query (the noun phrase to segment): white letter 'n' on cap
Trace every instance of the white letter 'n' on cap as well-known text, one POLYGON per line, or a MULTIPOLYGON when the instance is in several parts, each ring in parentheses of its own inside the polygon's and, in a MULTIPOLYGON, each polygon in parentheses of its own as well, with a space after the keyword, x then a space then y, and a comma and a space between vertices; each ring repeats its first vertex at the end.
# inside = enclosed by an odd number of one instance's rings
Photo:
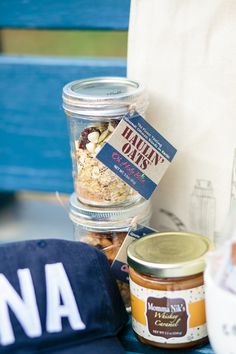
POLYGON ((15 338, 12 327, 9 315, 8 305, 20 323, 26 334, 28 336, 32 338, 40 336, 42 333, 40 319, 39 315, 36 301, 34 288, 31 276, 29 269, 21 269, 17 271, 21 290, 22 299, 12 286, 4 275, 0 273, 0 343, 3 345, 7 345, 11 344, 15 342, 15 338))

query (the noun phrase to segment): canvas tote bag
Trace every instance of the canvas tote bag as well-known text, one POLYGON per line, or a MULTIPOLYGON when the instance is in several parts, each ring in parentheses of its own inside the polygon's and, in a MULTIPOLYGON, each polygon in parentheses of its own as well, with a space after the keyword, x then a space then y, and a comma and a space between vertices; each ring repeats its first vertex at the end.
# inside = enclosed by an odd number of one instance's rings
POLYGON ((141 81, 146 85, 150 95, 150 106, 146 119, 178 149, 177 153, 171 165, 159 185, 153 197, 153 225, 161 230, 175 229, 197 232, 217 239, 231 204, 236 199, 236 0, 132 0, 131 7, 128 47, 128 77, 141 81))

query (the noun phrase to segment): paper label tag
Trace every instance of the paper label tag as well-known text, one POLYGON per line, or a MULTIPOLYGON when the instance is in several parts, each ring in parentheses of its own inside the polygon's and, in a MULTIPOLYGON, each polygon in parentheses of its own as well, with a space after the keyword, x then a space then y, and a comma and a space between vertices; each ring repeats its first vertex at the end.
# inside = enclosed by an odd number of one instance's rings
POLYGON ((128 247, 134 240, 156 232, 156 230, 146 226, 138 224, 136 228, 134 229, 130 229, 121 246, 111 266, 111 269, 116 279, 128 283, 129 281, 129 277, 127 261, 127 249, 128 247))
POLYGON ((146 199, 149 199, 169 166, 177 150, 159 133, 148 123, 144 119, 144 118, 136 112, 123 118, 109 139, 95 157, 146 199))
POLYGON ((131 278, 130 281, 130 286, 132 309, 132 325, 135 332, 142 337, 154 342, 161 343, 187 343, 207 337, 207 331, 205 309, 205 290, 204 285, 182 290, 163 290, 147 288, 138 284, 131 278))

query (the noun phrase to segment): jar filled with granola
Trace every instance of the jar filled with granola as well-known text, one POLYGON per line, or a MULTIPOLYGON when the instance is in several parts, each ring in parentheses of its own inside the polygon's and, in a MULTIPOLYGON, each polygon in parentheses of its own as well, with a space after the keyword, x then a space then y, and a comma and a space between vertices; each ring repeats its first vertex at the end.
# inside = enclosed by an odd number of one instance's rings
MULTIPOLYGON (((113 207, 100 208, 86 205, 77 200, 76 193, 72 193, 70 200, 69 216, 73 223, 74 229, 74 239, 80 241, 85 242, 96 247, 104 252, 108 259, 110 264, 113 262, 120 248, 135 217, 138 223, 148 227, 151 215, 151 207, 150 202, 141 198, 132 205, 126 205, 121 208, 113 207)), ((130 305, 129 284, 124 282, 118 281, 118 285, 120 289, 122 297, 126 306, 129 307, 130 305)))
POLYGON ((71 149, 74 182, 77 198, 82 202, 90 205, 103 206, 109 206, 123 204, 130 204, 141 197, 140 195, 97 159, 96 155, 115 129, 121 119, 130 111, 135 110, 143 115, 147 106, 147 97, 144 88, 138 83, 125 78, 111 77, 105 77, 75 81, 66 85, 63 90, 63 107, 69 120, 71 149))

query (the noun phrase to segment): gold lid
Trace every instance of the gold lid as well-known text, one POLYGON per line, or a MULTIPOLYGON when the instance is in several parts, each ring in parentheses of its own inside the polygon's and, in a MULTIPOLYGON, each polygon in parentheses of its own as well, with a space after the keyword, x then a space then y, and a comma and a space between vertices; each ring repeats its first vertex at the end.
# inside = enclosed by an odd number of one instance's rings
POLYGON ((208 252, 213 249, 213 244, 207 237, 192 233, 176 232, 165 232, 161 233, 156 233, 142 238, 132 243, 128 248, 128 264, 136 271, 144 274, 164 278, 188 276, 203 272, 205 268, 205 257, 208 252))

